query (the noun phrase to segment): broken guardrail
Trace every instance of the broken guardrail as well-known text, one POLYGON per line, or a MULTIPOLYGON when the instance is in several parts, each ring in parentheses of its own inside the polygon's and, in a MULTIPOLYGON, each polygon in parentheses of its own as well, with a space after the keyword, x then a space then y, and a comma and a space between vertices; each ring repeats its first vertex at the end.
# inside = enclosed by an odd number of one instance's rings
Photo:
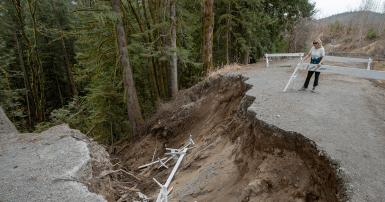
MULTIPOLYGON (((168 188, 178 168, 184 157, 187 153, 187 150, 190 149, 197 147, 192 139, 192 137, 190 133, 189 142, 186 146, 185 146, 180 149, 166 148, 166 150, 170 150, 170 152, 164 154, 167 155, 171 155, 171 157, 167 157, 160 159, 159 157, 158 160, 145 165, 139 167, 139 169, 152 165, 156 163, 160 163, 161 164, 158 168, 162 167, 169 168, 166 164, 169 160, 174 159, 175 165, 172 171, 165 184, 164 185, 159 182, 154 178, 153 179, 160 187, 160 192, 157 197, 156 202, 168 202, 168 195, 171 191, 173 187, 172 186, 169 190, 168 188), (193 146, 191 147, 189 149, 189 146, 193 146)), ((143 202, 149 202, 150 198, 149 198, 145 195, 139 192, 138 193, 141 199, 143 199, 143 202)))
MULTIPOLYGON (((172 156, 170 157, 165 157, 161 159, 159 159, 156 161, 154 161, 150 163, 143 165, 137 168, 140 169, 141 169, 157 163, 158 163, 162 164, 157 168, 159 168, 163 166, 163 164, 165 164, 174 157, 172 156), (166 162, 163 162, 164 161, 166 162)), ((189 149, 195 148, 196 146, 193 140, 192 141, 192 137, 190 133, 189 142, 186 146, 185 146, 180 149, 181 150, 185 149, 186 148, 191 145, 193 146, 189 149)), ((174 149, 166 148, 166 150, 177 150, 179 149, 174 149)))
POLYGON ((344 75, 352 76, 361 77, 372 79, 374 79, 385 80, 385 71, 379 71, 360 69, 351 68, 334 66, 324 65, 318 66, 318 64, 308 64, 299 62, 297 65, 284 90, 283 92, 287 92, 286 91, 291 82, 293 82, 293 89, 294 85, 296 76, 297 77, 299 70, 304 70, 321 72, 328 73, 344 75))
POLYGON ((156 183, 161 187, 161 189, 157 199, 156 202, 168 202, 167 197, 169 193, 167 190, 167 189, 179 166, 184 157, 185 156, 188 149, 189 148, 185 148, 180 152, 174 152, 176 153, 170 152, 176 155, 179 154, 180 154, 180 156, 170 175, 167 180, 165 184, 163 185, 160 183, 154 178, 153 178, 156 183))

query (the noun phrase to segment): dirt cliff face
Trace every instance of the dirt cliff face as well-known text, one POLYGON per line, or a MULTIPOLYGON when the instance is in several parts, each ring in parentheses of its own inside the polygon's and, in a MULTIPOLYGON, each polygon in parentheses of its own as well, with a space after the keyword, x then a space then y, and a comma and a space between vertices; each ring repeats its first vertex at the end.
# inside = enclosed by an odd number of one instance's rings
MULTIPOLYGON (((180 92, 173 101, 161 104, 157 113, 147 123, 144 127, 141 139, 127 146, 118 152, 117 169, 124 168, 135 173, 140 177, 142 181, 134 181, 126 177, 121 177, 118 181, 124 181, 129 186, 134 186, 144 193, 149 196, 156 197, 159 192, 159 187, 152 178, 164 183, 171 172, 171 168, 167 169, 156 164, 143 169, 137 167, 150 162, 154 159, 163 158, 166 148, 180 148, 187 144, 190 134, 197 147, 189 149, 169 187, 174 187, 169 197, 172 201, 343 201, 347 199, 338 168, 338 164, 329 159, 323 151, 319 149, 315 143, 298 133, 283 131, 256 118, 256 114, 248 109, 255 99, 245 94, 251 87, 245 84, 245 78, 241 76, 217 76, 206 80, 187 90, 180 92)), ((172 167, 172 163, 167 166, 172 167)))
POLYGON ((4 134, 13 133, 18 133, 17 129, 16 128, 13 124, 7 117, 2 108, 0 106, 0 135, 4 134))

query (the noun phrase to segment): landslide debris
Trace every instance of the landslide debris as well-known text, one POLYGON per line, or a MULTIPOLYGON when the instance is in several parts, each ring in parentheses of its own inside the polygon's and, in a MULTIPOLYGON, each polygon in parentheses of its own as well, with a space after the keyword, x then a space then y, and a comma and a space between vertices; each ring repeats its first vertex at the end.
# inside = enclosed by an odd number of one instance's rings
MULTIPOLYGON (((333 161, 311 140, 298 133, 284 131, 274 126, 257 119, 255 112, 247 110, 256 98, 245 95, 251 86, 245 84, 246 77, 238 76, 228 76, 218 75, 200 83, 189 89, 179 92, 175 99, 167 103, 160 103, 156 114, 145 122, 139 139, 127 145, 114 156, 114 169, 124 169, 138 176, 141 180, 135 180, 131 177, 126 175, 119 175, 115 178, 129 187, 134 187, 148 196, 155 198, 159 192, 160 187, 153 181, 154 177, 161 183, 165 183, 170 173, 172 168, 167 169, 156 164, 143 169, 138 169, 138 167, 163 157, 167 148, 180 148, 187 144, 191 135, 197 147, 189 150, 182 162, 170 186, 174 188, 169 197, 170 201, 304 201, 346 201, 348 197, 344 190, 343 178, 337 163, 333 161)), ((125 197, 127 201, 136 198, 133 194, 131 199, 125 197)), ((117 199, 123 196, 115 193, 117 199)))

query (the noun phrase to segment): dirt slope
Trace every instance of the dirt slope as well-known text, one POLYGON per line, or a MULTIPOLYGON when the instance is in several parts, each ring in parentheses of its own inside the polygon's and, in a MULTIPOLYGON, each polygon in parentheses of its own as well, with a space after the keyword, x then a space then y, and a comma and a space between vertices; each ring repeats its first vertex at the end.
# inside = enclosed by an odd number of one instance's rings
POLYGON ((169 197, 173 201, 337 201, 346 199, 342 180, 336 163, 332 161, 318 148, 314 142, 297 133, 284 131, 272 125, 267 124, 257 118, 255 112, 247 109, 256 98, 245 94, 253 86, 245 84, 246 77, 235 76, 218 76, 202 82, 190 89, 180 92, 176 100, 162 105, 157 113, 148 123, 141 139, 122 150, 117 157, 119 161, 116 168, 125 168, 139 176, 141 181, 133 182, 123 176, 119 181, 125 181, 130 186, 134 186, 146 194, 155 198, 159 192, 159 187, 152 178, 164 183, 172 170, 163 167, 158 170, 158 165, 139 170, 138 166, 151 162, 156 147, 155 159, 162 157, 165 152, 165 148, 180 148, 187 143, 190 134, 198 146, 188 152, 171 184, 174 188, 169 197))

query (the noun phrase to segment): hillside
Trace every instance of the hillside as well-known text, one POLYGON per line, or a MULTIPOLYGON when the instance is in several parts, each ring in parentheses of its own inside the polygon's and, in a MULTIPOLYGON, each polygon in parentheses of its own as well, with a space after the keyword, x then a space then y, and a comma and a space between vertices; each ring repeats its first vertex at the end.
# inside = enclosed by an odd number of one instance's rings
MULTIPOLYGON (((385 71, 385 18, 383 14, 371 12, 346 12, 318 20, 302 23, 297 29, 302 31, 305 27, 308 31, 306 37, 305 46, 307 47, 301 50, 308 51, 312 46, 312 39, 319 38, 322 40, 325 51, 331 54, 332 52, 337 53, 360 53, 365 57, 374 59, 370 69, 374 70, 385 71), (336 39, 336 44, 332 46, 332 40, 336 39)), ((300 33, 296 35, 304 36, 300 33)))
MULTIPOLYGON (((350 23, 355 16, 360 12, 357 11, 349 11, 351 12, 346 12, 337 14, 327 17, 316 20, 317 23, 322 24, 331 24, 337 22, 335 21, 339 21, 341 23, 350 23)), ((371 21, 378 21, 383 19, 383 14, 375 12, 369 11, 365 12, 368 14, 370 22, 371 21)))

